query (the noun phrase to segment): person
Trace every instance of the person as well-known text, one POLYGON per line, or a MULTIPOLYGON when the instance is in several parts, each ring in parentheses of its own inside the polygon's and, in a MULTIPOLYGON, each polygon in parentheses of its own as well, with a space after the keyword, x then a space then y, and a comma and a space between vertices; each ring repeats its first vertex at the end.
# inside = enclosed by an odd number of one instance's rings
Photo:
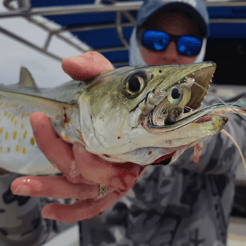
MULTIPOLYGON (((34 113, 31 118, 34 134, 40 148, 50 161, 56 165, 66 177, 24 177, 16 179, 12 184, 11 188, 14 193, 20 195, 41 196, 59 198, 75 198, 79 200, 73 205, 50 204, 43 209, 42 213, 43 217, 70 222, 81 221, 81 239, 84 245, 151 245, 199 246, 226 245, 228 221, 233 199, 236 168, 241 161, 239 153, 231 140, 222 134, 218 134, 205 141, 199 164, 192 162, 193 150, 189 148, 173 165, 161 166, 148 166, 145 170, 134 164, 127 166, 127 171, 120 165, 109 163, 88 152, 80 145, 68 146, 57 137, 52 128, 49 119, 41 113, 34 113), (101 199, 97 199, 97 188, 100 183, 108 186, 108 194, 101 199), (70 166, 74 160, 80 173, 76 180, 70 177, 70 166), (123 187, 119 179, 115 179, 116 175, 126 179, 127 186, 123 187), (67 155, 60 156, 66 150, 67 155), (129 179, 129 172, 133 178, 129 179)), ((162 1, 158 0, 150 0, 144 2, 138 14, 137 25, 131 36, 130 65, 163 65, 184 64, 198 62, 203 60, 208 32, 208 17, 205 5, 201 0, 162 1)), ((90 79, 111 66, 105 58, 98 54, 90 52, 75 58, 68 58, 63 61, 63 69, 75 79, 90 79)), ((232 115, 225 128, 236 139, 244 154, 246 153, 243 136, 245 135, 246 127, 237 115, 232 115)), ((212 100, 207 99, 206 103, 210 104, 212 100)))
MULTIPOLYGON (((112 200, 117 201, 121 195, 123 197, 130 188, 135 183, 141 169, 141 167, 135 164, 130 164, 123 168, 113 167, 108 168, 108 163, 104 162, 92 155, 83 154, 83 148, 79 145, 75 144, 72 149, 70 145, 66 144, 55 134, 48 118, 41 114, 37 113, 32 115, 31 119, 33 123, 33 127, 34 133, 39 142, 39 146, 45 153, 48 149, 51 151, 49 157, 52 163, 57 164, 62 172, 67 174, 67 180, 61 176, 54 176, 51 181, 49 177, 39 177, 32 183, 37 191, 45 190, 49 190, 50 194, 47 198, 31 197, 35 193, 25 184, 29 183, 29 179, 24 178, 24 186, 20 187, 12 193, 10 188, 12 181, 19 177, 23 176, 0 169, 0 246, 24 246, 28 245, 33 246, 39 246, 47 242, 70 226, 66 223, 52 221, 43 217, 53 217, 49 213, 64 215, 68 216, 59 219, 70 223, 75 221, 82 216, 93 217, 95 210, 91 210, 89 214, 88 209, 91 205, 92 201, 88 202, 88 206, 85 207, 84 211, 78 210, 84 204, 75 203, 77 199, 96 199, 98 196, 98 180, 102 183, 108 184, 108 196, 107 200, 98 200, 98 207, 95 213, 100 213, 112 204, 112 200), (88 163, 93 161, 93 165, 87 166, 87 170, 83 176, 70 177, 70 162, 74 160, 74 155, 78 161, 81 157, 88 163), (116 176, 128 176, 126 187, 118 184, 116 176), (65 212, 73 202, 73 213, 65 212), (64 191, 63 195, 55 195, 59 189, 64 191), (44 136, 47 141, 42 147, 42 140, 44 136), (98 173, 98 167, 102 168, 104 164, 104 168, 98 173), (41 208, 46 206, 42 212, 43 218, 41 215, 41 208), (53 178, 56 179, 55 185, 50 184, 54 182, 53 178), (97 178, 99 180, 91 179, 90 176, 97 178), (76 212, 82 213, 79 216, 76 212), (109 184, 108 179, 112 179, 109 184), (24 195, 25 192, 26 197, 17 194, 24 195), (40 183, 41 179, 44 184, 40 183)), ((81 80, 87 80, 99 75, 104 69, 113 69, 111 63, 102 56, 97 53, 90 52, 85 54, 77 59, 64 59, 63 64, 64 70, 76 79, 81 80), (84 72, 78 73, 82 65, 84 72)), ((47 194, 42 195, 39 192, 38 196, 46 196, 47 194)))

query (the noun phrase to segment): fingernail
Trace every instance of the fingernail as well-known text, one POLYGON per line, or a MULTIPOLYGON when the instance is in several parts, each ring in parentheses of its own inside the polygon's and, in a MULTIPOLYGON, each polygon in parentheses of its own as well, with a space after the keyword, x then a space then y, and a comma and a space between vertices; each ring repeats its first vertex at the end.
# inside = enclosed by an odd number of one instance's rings
POLYGON ((31 194, 31 190, 29 186, 25 185, 20 185, 12 192, 16 195, 30 196, 31 194))
POLYGON ((47 219, 56 220, 57 218, 55 214, 48 214, 46 215, 42 215, 42 217, 47 219))

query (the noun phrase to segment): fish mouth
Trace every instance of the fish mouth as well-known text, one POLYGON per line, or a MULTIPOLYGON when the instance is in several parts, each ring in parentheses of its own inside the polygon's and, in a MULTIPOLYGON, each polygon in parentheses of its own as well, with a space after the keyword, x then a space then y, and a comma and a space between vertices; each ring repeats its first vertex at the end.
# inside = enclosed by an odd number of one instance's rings
MULTIPOLYGON (((162 97, 157 104, 153 108, 153 103, 152 103, 150 112, 146 115, 142 121, 141 125, 147 130, 151 132, 156 130, 160 130, 165 132, 172 131, 179 128, 183 127, 191 123, 199 124, 210 123, 212 124, 215 121, 221 121, 221 125, 225 126, 224 125, 227 121, 227 117, 219 113, 214 113, 212 108, 210 107, 203 109, 199 108, 205 98, 207 93, 207 89, 209 89, 211 82, 215 70, 215 66, 212 62, 210 66, 206 67, 185 75, 184 77, 172 84, 172 87, 167 89, 165 92, 159 92, 153 91, 151 95, 162 97), (177 91, 176 87, 183 88, 184 92, 183 99, 185 96, 190 99, 185 101, 185 103, 176 104, 171 102, 174 98, 169 98, 171 93, 175 90, 177 91)), ((147 95, 144 102, 145 110, 148 108, 148 104, 149 100, 147 95)), ((143 103, 141 104, 142 108, 143 108, 143 103)))
POLYGON ((151 165, 166 165, 170 164, 171 160, 172 162, 172 157, 175 155, 176 151, 173 152, 169 154, 165 155, 164 155, 154 161, 151 165))
MULTIPOLYGON (((198 119, 193 119, 189 117, 183 118, 185 119, 180 120, 180 122, 176 123, 176 126, 168 130, 165 129, 165 126, 155 126, 151 125, 151 129, 150 127, 148 127, 148 131, 155 134, 159 134, 163 132, 163 128, 167 131, 172 131, 179 128, 183 127, 193 122, 193 126, 198 125, 201 127, 202 124, 206 125, 213 125, 211 133, 212 132, 219 132, 224 126, 228 120, 227 116, 207 113, 207 115, 206 111, 201 113, 205 113, 205 115, 197 118, 198 119)), ((201 141, 204 140, 204 136, 199 136, 201 137, 198 137, 196 142, 191 141, 190 143, 188 138, 187 140, 187 144, 181 146, 169 148, 164 148, 167 150, 165 151, 170 151, 170 153, 162 156, 154 161, 151 165, 169 165, 172 161, 178 159, 175 157, 178 157, 180 152, 183 153, 184 150, 195 145, 201 141)), ((196 116, 196 113, 200 112, 201 111, 198 111, 192 116, 196 116)), ((192 132, 191 135, 192 137, 192 132)))
MULTIPOLYGON (((212 78, 215 71, 215 65, 211 63, 211 65, 193 72, 187 74, 173 84, 169 90, 167 89, 159 103, 155 105, 155 106, 143 120, 141 124, 143 128, 154 135, 161 137, 166 132, 171 132, 183 127, 188 126, 185 130, 190 132, 190 137, 184 136, 180 130, 178 135, 172 134, 172 138, 185 138, 181 145, 166 144, 165 148, 169 153, 155 160, 152 165, 168 165, 175 160, 185 150, 204 140, 208 137, 220 131, 229 119, 220 112, 215 112, 212 107, 209 107, 200 109, 201 104, 205 98, 211 83, 212 78), (172 104, 168 97, 170 96, 172 88, 176 88, 176 86, 184 88, 184 93, 189 94, 186 101, 184 103, 176 104, 172 104), (199 136, 199 131, 192 131, 193 128, 204 130, 199 136)), ((148 109, 147 102, 144 106, 148 109)), ((151 101, 146 98, 145 102, 151 101)), ((155 96, 155 91, 152 92, 155 96)))
MULTIPOLYGON (((206 113, 206 111, 211 111, 210 108, 204 111, 202 111, 198 110, 191 116, 183 119, 178 122, 175 127, 168 130, 166 131, 172 131, 175 129, 188 125, 189 123, 193 123, 193 126, 197 125, 208 124, 212 125, 213 132, 219 132, 224 126, 228 120, 228 118, 227 117, 223 115, 206 113), (197 113, 202 113, 206 115, 199 117, 197 117, 197 119, 192 119, 192 117, 195 117, 197 113)), ((176 157, 180 155, 179 153, 181 150, 181 153, 188 148, 193 146, 202 141, 204 136, 200 136, 200 140, 198 136, 198 138, 196 142, 189 142, 189 139, 187 144, 181 146, 170 148, 165 148, 167 151, 170 150, 170 153, 162 156, 154 161, 151 165, 168 165, 176 159, 176 157)), ((151 125, 152 128, 148 127, 148 131, 150 131, 153 133, 161 133, 165 127, 166 126, 155 126, 151 125), (153 128, 157 130, 161 129, 161 131, 157 131, 153 130, 153 128)))
POLYGON ((173 131, 182 127, 189 125, 190 123, 199 124, 203 124, 207 123, 208 124, 212 124, 215 122, 220 125, 222 129, 225 124, 228 120, 228 117, 218 113, 211 113, 212 111, 210 107, 206 108, 208 109, 194 110, 193 112, 187 113, 183 113, 183 115, 179 117, 179 119, 174 121, 176 122, 171 124, 169 122, 166 126, 165 122, 164 124, 154 124, 151 116, 149 116, 143 125, 146 130, 153 132, 155 132, 155 130, 160 130, 163 132, 168 132, 173 131), (188 114, 187 116, 184 114, 188 114))

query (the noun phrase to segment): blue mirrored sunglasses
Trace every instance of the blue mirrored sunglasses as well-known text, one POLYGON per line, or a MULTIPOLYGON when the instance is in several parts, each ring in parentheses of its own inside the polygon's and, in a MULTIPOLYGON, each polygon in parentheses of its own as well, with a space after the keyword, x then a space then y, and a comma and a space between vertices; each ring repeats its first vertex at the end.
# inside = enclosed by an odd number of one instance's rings
POLYGON ((202 45, 202 40, 197 37, 185 35, 180 36, 176 35, 172 35, 162 31, 158 30, 145 30, 142 35, 141 40, 141 45, 146 48, 150 50, 157 51, 164 51, 168 46, 171 41, 174 41, 176 45, 177 52, 181 55, 186 56, 197 56, 200 52, 202 45))

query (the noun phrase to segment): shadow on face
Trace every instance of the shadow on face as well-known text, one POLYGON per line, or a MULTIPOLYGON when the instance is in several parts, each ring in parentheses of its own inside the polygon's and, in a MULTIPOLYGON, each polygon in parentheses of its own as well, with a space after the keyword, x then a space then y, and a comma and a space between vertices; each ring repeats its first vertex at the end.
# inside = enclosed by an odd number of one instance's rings
MULTIPOLYGON (((173 35, 186 35, 199 36, 199 32, 197 27, 192 22, 189 18, 184 15, 180 13, 168 13, 164 15, 157 15, 153 17, 149 20, 147 25, 145 25, 145 29, 150 29, 161 30, 173 35)), ((176 45, 172 40, 166 50, 157 52, 150 50, 140 46, 140 51, 143 58, 147 65, 178 65, 194 63, 196 59, 196 56, 183 56, 179 54, 176 49, 176 45)))

